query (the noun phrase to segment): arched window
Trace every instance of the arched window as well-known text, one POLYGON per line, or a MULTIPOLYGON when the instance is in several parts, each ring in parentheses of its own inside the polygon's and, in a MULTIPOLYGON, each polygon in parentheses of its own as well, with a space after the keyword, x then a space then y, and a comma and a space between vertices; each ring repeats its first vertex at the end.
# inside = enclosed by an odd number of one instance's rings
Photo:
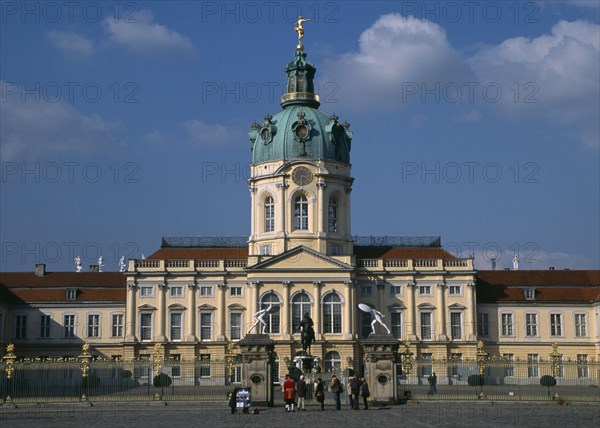
POLYGON ((332 351, 326 354, 324 361, 324 372, 336 372, 341 370, 341 358, 338 352, 332 351))
POLYGON ((275 220, 274 211, 274 199, 270 196, 266 198, 264 207, 265 227, 265 232, 270 232, 274 231, 274 224, 275 220))
POLYGON ((328 232, 337 232, 337 218, 338 202, 335 197, 329 197, 328 220, 328 232))
POLYGON ((294 230, 308 230, 308 201, 305 195, 300 195, 295 199, 294 210, 294 230))
POLYGON ((342 315, 342 305, 340 296, 337 293, 333 292, 326 295, 323 300, 323 333, 327 334, 330 333, 342 333, 342 325, 341 321, 342 315))
POLYGON ((302 293, 295 294, 292 299, 292 331, 295 331, 298 327, 299 324, 305 313, 308 313, 312 318, 311 307, 311 303, 310 298, 306 292, 300 292, 302 293))
MULTIPOLYGON (((277 309, 264 317, 267 324, 266 332, 270 334, 275 334, 279 333, 280 329, 280 313, 277 309)), ((261 300, 261 309, 267 309, 271 305, 276 306, 280 306, 280 301, 278 296, 275 293, 271 292, 264 295, 261 300)))

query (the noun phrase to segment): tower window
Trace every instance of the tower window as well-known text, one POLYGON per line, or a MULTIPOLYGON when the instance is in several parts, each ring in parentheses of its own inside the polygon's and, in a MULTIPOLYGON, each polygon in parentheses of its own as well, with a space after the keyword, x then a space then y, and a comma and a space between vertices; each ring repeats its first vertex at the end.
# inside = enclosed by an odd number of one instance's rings
POLYGON ((336 198, 334 197, 330 197, 329 200, 329 208, 328 213, 329 211, 328 220, 328 231, 331 232, 337 232, 337 215, 338 203, 336 198))
POLYGON ((301 195, 296 198, 294 206, 294 226, 295 230, 308 230, 308 201, 305 195, 301 195))
POLYGON ((265 201, 265 207, 264 205, 265 213, 265 232, 270 232, 274 231, 274 201, 272 197, 268 197, 265 201))

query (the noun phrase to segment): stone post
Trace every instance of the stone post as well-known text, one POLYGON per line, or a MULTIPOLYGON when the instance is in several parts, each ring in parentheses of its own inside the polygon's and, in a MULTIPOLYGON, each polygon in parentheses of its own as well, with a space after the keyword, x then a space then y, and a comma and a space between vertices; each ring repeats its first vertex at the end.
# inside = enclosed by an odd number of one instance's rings
POLYGON ((368 338, 362 341, 362 345, 364 350, 365 368, 365 377, 368 383, 371 394, 370 400, 376 403, 380 403, 393 404, 397 402, 397 381, 396 364, 398 345, 398 341, 392 335, 386 334, 370 334, 368 338))
POLYGON ((251 387, 251 398, 253 406, 272 406, 274 397, 272 373, 274 342, 267 334, 248 334, 245 338, 239 341, 238 345, 241 350, 242 366, 242 387, 251 387))

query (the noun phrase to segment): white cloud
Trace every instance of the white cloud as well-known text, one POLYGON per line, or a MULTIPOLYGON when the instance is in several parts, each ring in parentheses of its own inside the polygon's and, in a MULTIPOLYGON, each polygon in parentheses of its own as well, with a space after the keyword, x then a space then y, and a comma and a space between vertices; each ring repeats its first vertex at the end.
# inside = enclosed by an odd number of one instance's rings
POLYGON ((66 54, 71 56, 84 57, 89 57, 93 55, 94 51, 94 46, 92 42, 84 36, 73 32, 50 31, 46 35, 52 45, 66 54))
POLYGON ((66 154, 74 156, 87 154, 105 150, 117 149, 120 145, 113 133, 121 126, 118 122, 109 122, 97 115, 83 115, 72 106, 61 101, 57 102, 49 102, 43 99, 37 100, 30 95, 23 96, 21 88, 11 83, 0 81, 0 96, 2 100, 2 114, 0 118, 0 155, 4 161, 44 159, 49 156, 55 157, 62 157, 66 154))
POLYGON ((194 51, 190 38, 155 22, 151 11, 147 10, 141 10, 135 16, 135 22, 131 22, 124 20, 116 21, 107 17, 103 23, 105 29, 110 36, 110 40, 125 47, 133 52, 144 55, 148 55, 160 53, 190 53, 194 51))

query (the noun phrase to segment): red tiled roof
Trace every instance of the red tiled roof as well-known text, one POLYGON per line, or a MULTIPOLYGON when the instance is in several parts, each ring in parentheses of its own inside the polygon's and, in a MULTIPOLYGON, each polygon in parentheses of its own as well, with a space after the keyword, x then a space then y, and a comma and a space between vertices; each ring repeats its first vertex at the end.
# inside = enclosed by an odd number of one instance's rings
POLYGON ((126 301, 126 278, 123 273, 115 272, 47 272, 42 276, 38 276, 30 272, 0 272, 0 291, 3 287, 8 296, 9 301, 16 302, 66 302, 66 288, 78 288, 76 302, 126 301))
POLYGON ((248 246, 243 247, 226 247, 222 248, 204 247, 193 247, 189 248, 185 247, 166 247, 160 249, 148 257, 148 259, 244 259, 248 257, 248 246))
POLYGON ((565 270, 559 271, 543 270, 521 271, 477 271, 477 299, 479 303, 502 302, 517 302, 526 301, 523 290, 530 287, 536 289, 535 301, 542 302, 589 302, 600 301, 600 270, 565 270))
POLYGON ((380 247, 376 246, 355 246, 354 249, 355 256, 359 258, 386 259, 454 259, 455 256, 443 249, 438 247, 394 247, 384 246, 380 247))

